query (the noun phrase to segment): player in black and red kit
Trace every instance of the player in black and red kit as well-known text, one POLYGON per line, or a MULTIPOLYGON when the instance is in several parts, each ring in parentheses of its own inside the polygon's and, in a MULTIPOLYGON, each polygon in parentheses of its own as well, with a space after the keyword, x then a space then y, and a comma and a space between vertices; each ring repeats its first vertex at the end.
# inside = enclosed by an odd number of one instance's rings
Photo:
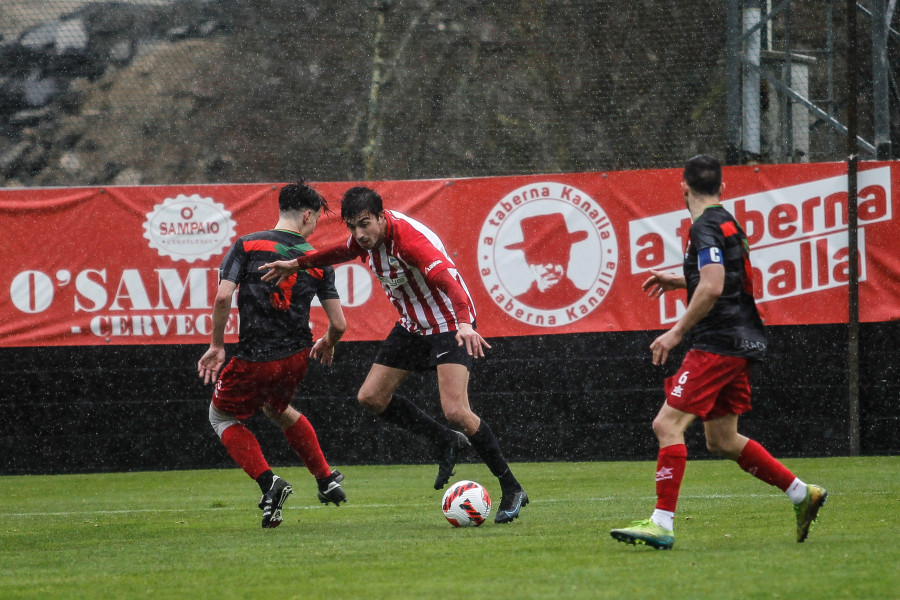
POLYGON ((656 477, 657 505, 650 518, 610 532, 613 538, 631 544, 646 544, 658 549, 670 549, 674 543, 674 514, 687 459, 684 432, 697 416, 703 421, 707 446, 710 451, 735 461, 745 471, 785 492, 795 507, 798 543, 804 541, 827 495, 823 488, 803 482, 755 441, 737 433, 738 416, 751 409, 749 371, 751 362, 764 358, 767 344, 765 331, 754 300, 747 238, 737 221, 722 207, 720 198, 724 187, 720 163, 712 157, 701 155, 689 160, 684 168, 682 191, 693 221, 683 267, 684 275, 653 271, 642 287, 653 299, 675 289, 687 289, 688 305, 684 314, 670 330, 656 338, 651 345, 653 364, 662 364, 688 331, 692 333, 692 345, 677 373, 665 381, 666 401, 652 424, 660 446, 656 477))
POLYGON ((347 242, 312 252, 296 260, 273 262, 262 267, 270 270, 263 280, 282 280, 301 268, 329 265, 360 258, 366 261, 401 317, 383 344, 358 395, 359 403, 387 421, 432 440, 440 467, 433 487, 440 490, 448 481, 460 451, 471 444, 500 482, 502 497, 495 519, 498 524, 512 522, 529 501, 525 491, 513 475, 490 426, 470 409, 467 390, 472 359, 483 357, 488 344, 475 330, 475 308, 465 284, 437 235, 421 223, 397 211, 384 210, 381 197, 376 191, 365 187, 354 187, 346 192, 342 201, 341 216, 351 233, 347 242), (408 399, 393 393, 411 372, 436 369, 442 409, 447 420, 462 431, 463 435, 438 423, 408 399))
POLYGON ((332 269, 312 269, 298 273, 277 285, 262 280, 258 266, 278 259, 298 256, 313 249, 306 239, 313 231, 327 203, 320 194, 301 181, 283 187, 279 194, 279 219, 273 229, 242 236, 229 250, 220 266, 220 279, 213 311, 213 329, 210 347, 198 361, 198 373, 205 383, 217 382, 209 411, 210 422, 232 458, 259 486, 263 494, 258 507, 263 510, 262 528, 275 528, 282 522, 282 506, 293 490, 289 483, 273 473, 264 457, 257 439, 241 422, 260 409, 283 430, 286 439, 316 479, 320 502, 338 505, 347 498, 340 484, 344 476, 329 467, 312 426, 305 416, 290 405, 295 390, 305 376, 310 356, 331 365, 335 347, 346 328, 332 269), (239 342, 231 359, 219 375, 226 358, 224 336, 235 290, 238 289, 239 342), (315 296, 319 298, 329 320, 326 334, 313 344, 309 323, 311 302, 315 296))

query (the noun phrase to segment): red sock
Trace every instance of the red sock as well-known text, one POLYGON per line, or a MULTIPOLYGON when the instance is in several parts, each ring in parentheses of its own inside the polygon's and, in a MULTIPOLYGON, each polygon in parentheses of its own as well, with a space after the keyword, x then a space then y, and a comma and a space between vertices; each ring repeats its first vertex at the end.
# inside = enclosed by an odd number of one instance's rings
POLYGON ((228 427, 222 432, 221 441, 233 459, 254 481, 264 472, 269 470, 269 466, 263 454, 257 439, 243 424, 235 424, 228 427))
POLYGON ((681 483, 685 472, 687 457, 686 444, 676 444, 661 448, 658 453, 656 480, 657 501, 656 508, 675 513, 681 483))
POLYGON ((314 428, 305 416, 301 415, 293 425, 283 432, 289 444, 300 457, 308 469, 318 480, 329 476, 331 471, 319 444, 314 428))
POLYGON ((782 490, 786 491, 795 478, 794 474, 781 463, 770 455, 768 451, 754 440, 749 440, 737 461, 738 465, 745 471, 759 479, 782 490))

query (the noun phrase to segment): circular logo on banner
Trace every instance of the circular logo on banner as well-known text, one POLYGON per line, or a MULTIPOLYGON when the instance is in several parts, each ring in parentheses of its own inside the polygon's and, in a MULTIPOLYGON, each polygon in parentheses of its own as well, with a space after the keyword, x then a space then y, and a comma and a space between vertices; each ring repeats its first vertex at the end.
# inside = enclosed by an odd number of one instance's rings
POLYGON ((235 223, 230 212, 221 204, 195 194, 190 196, 180 195, 174 198, 166 198, 163 203, 154 206, 154 210, 147 214, 143 225, 145 229, 144 237, 148 239, 150 247, 156 249, 161 256, 168 256, 175 260, 184 260, 188 262, 203 260, 220 253, 228 246, 235 233, 235 223))
POLYGON ((614 230, 606 214, 598 203, 582 190, 556 182, 539 182, 518 188, 505 196, 494 206, 482 226, 478 246, 478 261, 483 284, 494 302, 508 315, 530 325, 549 327, 563 326, 587 316, 601 304, 615 277, 618 258, 618 248, 614 230))

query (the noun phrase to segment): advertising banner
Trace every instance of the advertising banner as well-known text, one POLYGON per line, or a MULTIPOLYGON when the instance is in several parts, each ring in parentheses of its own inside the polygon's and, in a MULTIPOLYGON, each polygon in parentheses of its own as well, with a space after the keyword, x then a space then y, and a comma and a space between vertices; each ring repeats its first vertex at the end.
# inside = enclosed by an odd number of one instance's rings
MULTIPOLYGON (((649 300, 640 289, 650 270, 679 271, 690 221, 681 192, 681 169, 364 183, 380 192, 386 208, 402 212, 430 227, 443 241, 475 301, 478 329, 485 337, 664 329, 686 309, 683 292, 649 300)), ((219 265, 227 249, 241 236, 275 226, 279 184, 259 184, 0 190, 0 253, 6 265, 0 276, 0 346, 179 344, 208 344, 219 265)), ((743 227, 750 241, 756 299, 768 325, 842 323, 848 320, 847 176, 845 163, 725 167, 723 203, 743 227)), ((859 180, 860 320, 885 321, 900 318, 900 236, 892 218, 900 179, 900 162, 861 162, 859 180)), ((337 283, 349 325, 344 340, 382 340, 398 317, 365 263, 357 261, 336 266, 337 283)), ((329 201, 336 214, 325 215, 309 240, 315 248, 345 241, 349 234, 339 217, 341 194, 357 182, 312 183, 329 201)), ((313 308, 314 335, 321 335, 327 323, 321 308, 313 308)), ((227 342, 236 342, 238 316, 236 307, 228 324, 227 342)))

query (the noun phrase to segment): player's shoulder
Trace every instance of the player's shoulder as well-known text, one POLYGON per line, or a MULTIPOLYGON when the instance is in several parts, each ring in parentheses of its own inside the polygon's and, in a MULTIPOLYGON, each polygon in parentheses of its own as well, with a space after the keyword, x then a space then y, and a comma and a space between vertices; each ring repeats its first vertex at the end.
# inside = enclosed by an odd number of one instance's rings
POLYGON ((244 252, 253 253, 272 253, 281 258, 294 258, 314 249, 312 245, 301 235, 294 232, 279 230, 263 230, 241 236, 236 243, 244 252))
POLYGON ((249 233, 239 237, 237 241, 244 244, 251 242, 263 240, 266 241, 275 241, 278 239, 273 235, 279 233, 274 230, 262 230, 249 233))
POLYGON ((394 228, 399 232, 418 231, 416 230, 429 229, 419 221, 401 212, 393 210, 385 210, 386 217, 394 228))
POLYGON ((305 241, 302 235, 298 233, 285 230, 273 229, 261 230, 246 234, 239 239, 255 240, 262 239, 266 240, 287 241, 293 241, 297 243, 305 241))
POLYGON ((230 254, 239 253, 245 253, 253 250, 255 244, 261 240, 265 240, 264 232, 258 231, 246 234, 239 237, 235 240, 230 249, 230 254))
POLYGON ((720 205, 716 205, 706 209, 692 225, 691 228, 692 232, 718 231, 724 223, 735 222, 734 218, 725 208, 720 205))
POLYGON ((384 211, 390 214, 392 229, 392 236, 395 241, 402 243, 429 243, 433 245, 440 245, 439 239, 435 232, 421 222, 400 212, 394 211, 384 211))
POLYGON ((722 222, 735 221, 733 216, 722 204, 715 204, 717 205, 710 206, 701 216, 708 222, 717 224, 722 222))

